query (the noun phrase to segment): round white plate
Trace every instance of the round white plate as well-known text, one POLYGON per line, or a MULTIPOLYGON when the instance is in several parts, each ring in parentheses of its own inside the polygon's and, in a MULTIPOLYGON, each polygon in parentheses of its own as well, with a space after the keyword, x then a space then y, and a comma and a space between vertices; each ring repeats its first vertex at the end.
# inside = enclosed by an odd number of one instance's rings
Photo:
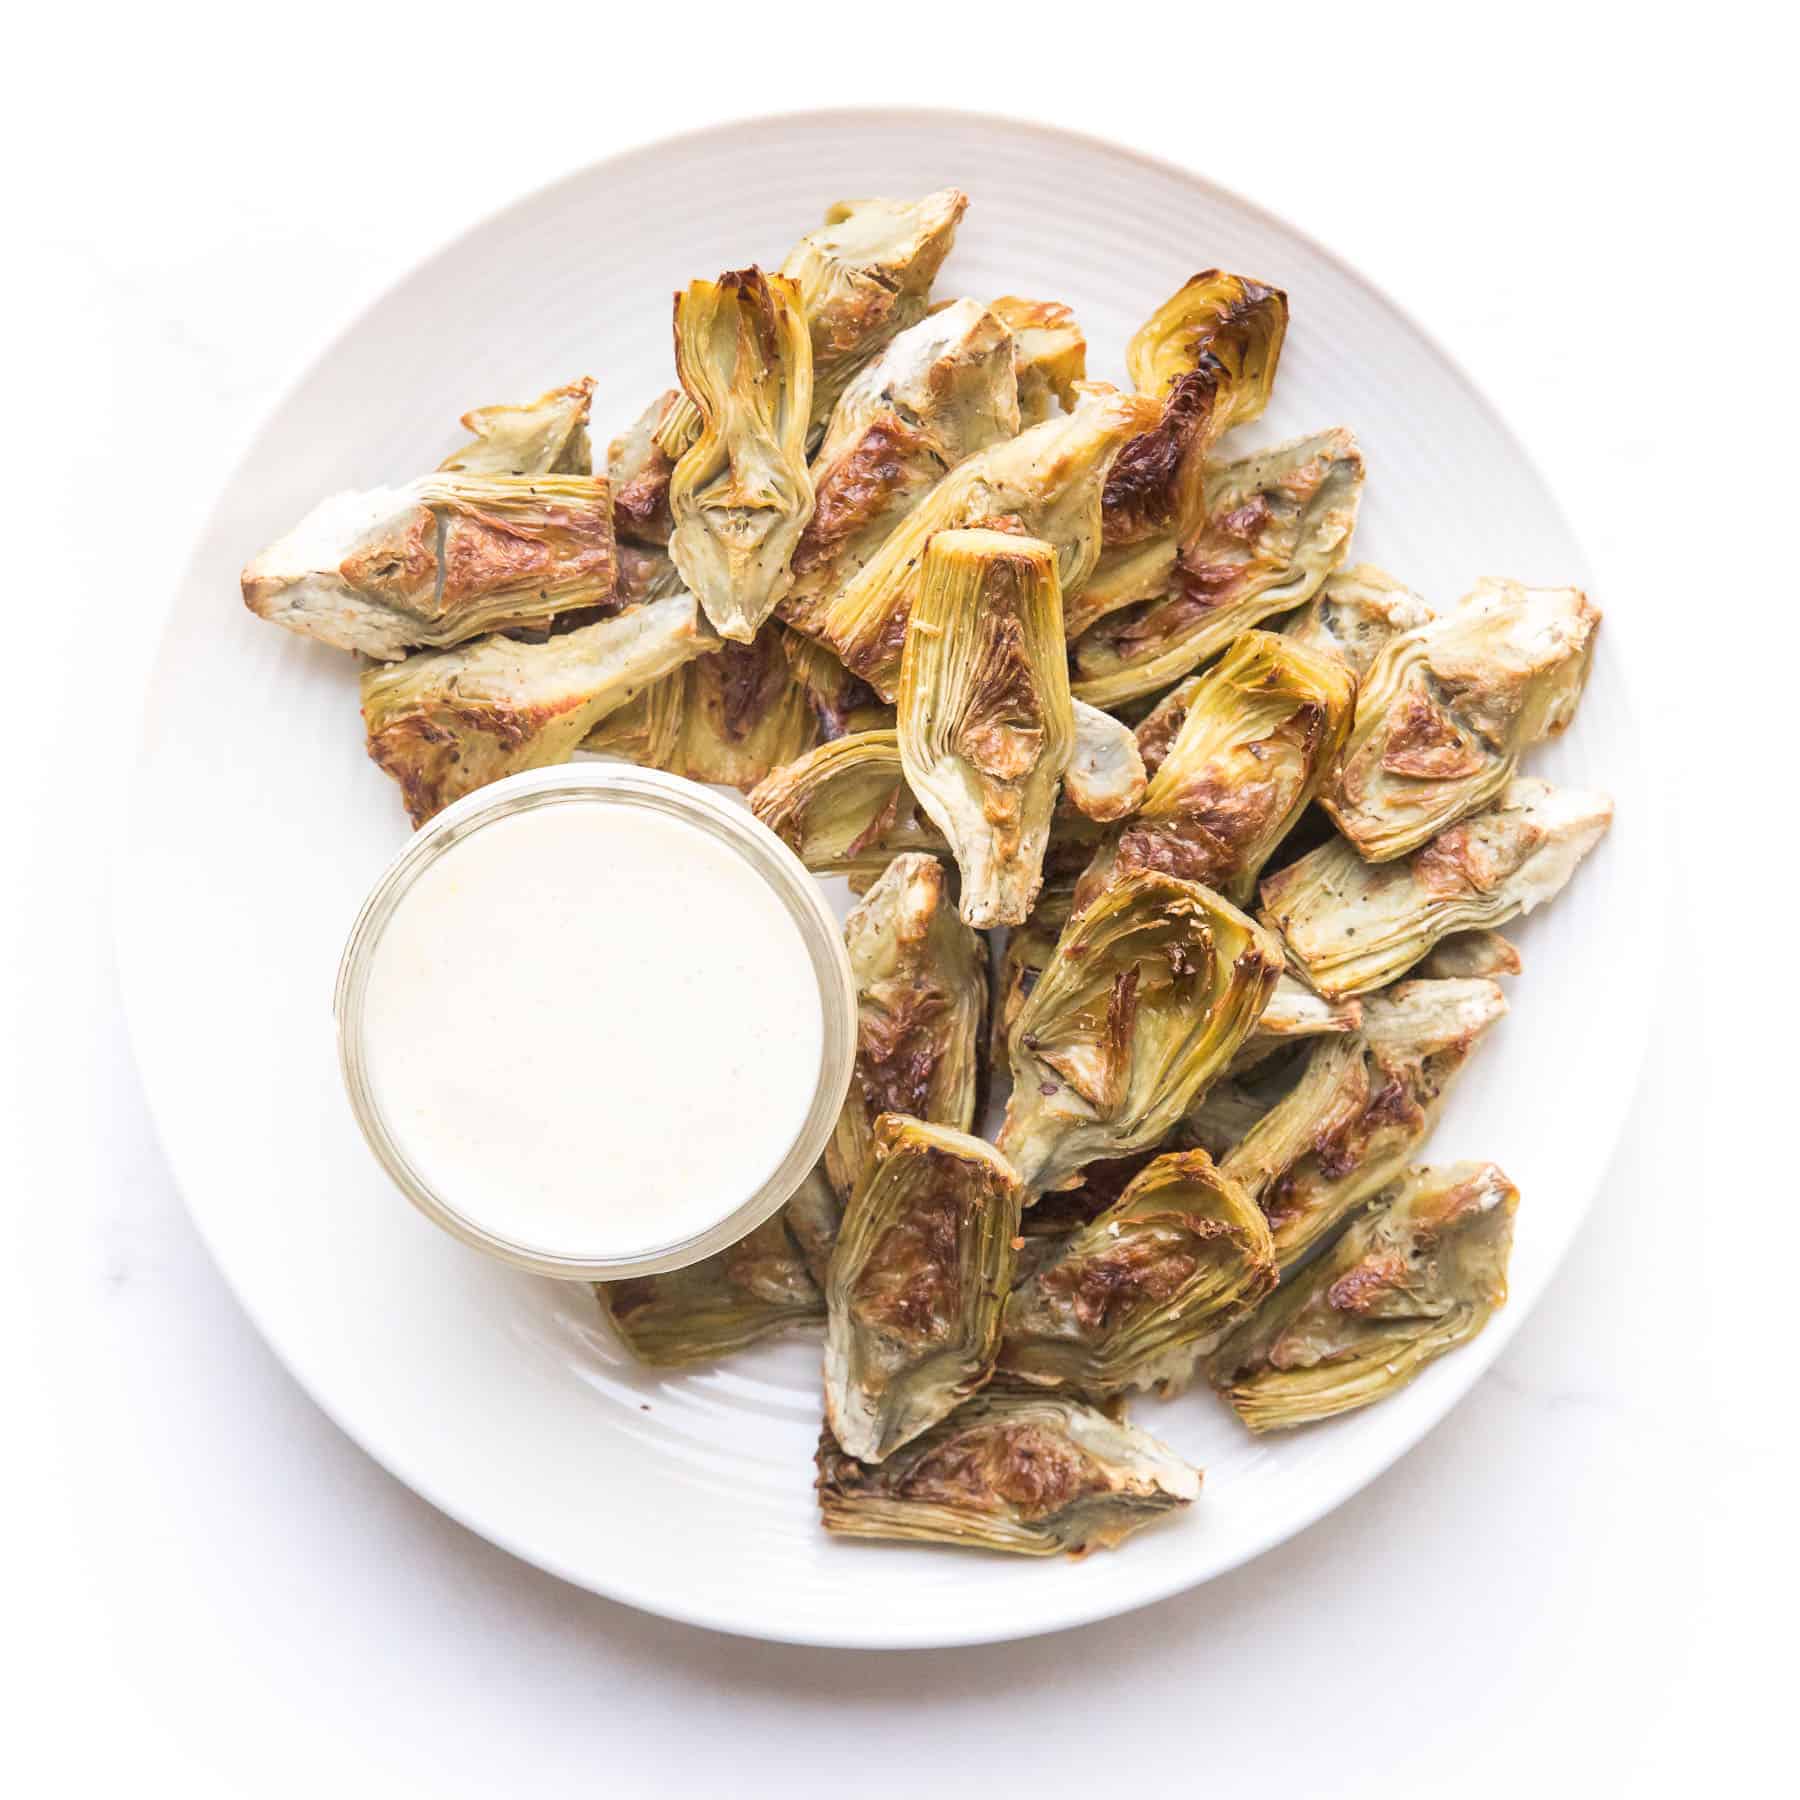
MULTIPOLYGON (((1563 898, 1516 931, 1527 965, 1505 1020, 1455 1093, 1431 1154, 1494 1157, 1522 1188, 1510 1305, 1485 1335, 1382 1407, 1294 1435, 1254 1441, 1206 1393, 1136 1407, 1136 1418, 1207 1470, 1199 1503, 1114 1553, 1053 1562, 833 1541, 816 1525, 810 1479, 819 1417, 817 1340, 796 1340, 676 1378, 634 1369, 599 1327, 586 1292, 510 1272, 436 1231, 389 1186, 359 1137, 339 1082, 330 1015, 335 962, 364 892, 408 830, 395 788, 364 756, 352 659, 251 619, 237 595, 240 565, 328 491, 411 478, 448 453, 460 412, 594 374, 599 445, 670 380, 669 295, 680 282, 755 260, 772 265, 836 197, 962 185, 973 199, 938 295, 1019 293, 1071 302, 1089 335, 1092 373, 1121 380, 1125 339, 1144 315, 1194 271, 1214 264, 1271 279, 1290 293, 1293 320, 1273 407, 1245 444, 1344 423, 1359 432, 1370 472, 1355 549, 1445 604, 1486 573, 1589 584, 1580 549, 1544 484, 1487 403, 1419 329, 1351 270, 1279 221, 1192 175, 1079 136, 979 116, 883 112, 818 114, 737 124, 657 144, 593 167, 479 225, 378 303, 305 377, 262 432, 222 499, 173 609, 149 704, 115 913, 131 1031, 161 1136, 199 1228, 244 1305, 299 1381, 371 1455, 455 1518, 548 1571, 644 1609, 738 1633, 830 1645, 925 1646, 1022 1636, 1113 1614, 1208 1580, 1314 1521, 1399 1457, 1490 1364, 1548 1282, 1594 1192, 1636 1081, 1660 919, 1637 734, 1610 641, 1633 621, 1611 618, 1577 726, 1531 759, 1531 772, 1613 790, 1620 821, 1563 898)), ((631 1020, 594 1017, 593 1080, 633 1053, 631 1020)))

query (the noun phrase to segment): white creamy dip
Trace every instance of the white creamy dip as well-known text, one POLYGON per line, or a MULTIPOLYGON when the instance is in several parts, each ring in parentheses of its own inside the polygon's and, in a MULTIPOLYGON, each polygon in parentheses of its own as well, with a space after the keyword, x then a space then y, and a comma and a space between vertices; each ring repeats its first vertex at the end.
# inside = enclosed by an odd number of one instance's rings
POLYGON ((495 818, 427 864, 399 900, 373 948, 361 1018, 367 1082, 389 1133, 430 1190, 474 1225, 523 1248, 574 1259, 629 1257, 690 1238, 720 1221, 770 1180, 800 1135, 820 1078, 824 1031, 819 985, 798 925, 771 886, 734 850, 697 825, 639 806, 575 797, 495 818))

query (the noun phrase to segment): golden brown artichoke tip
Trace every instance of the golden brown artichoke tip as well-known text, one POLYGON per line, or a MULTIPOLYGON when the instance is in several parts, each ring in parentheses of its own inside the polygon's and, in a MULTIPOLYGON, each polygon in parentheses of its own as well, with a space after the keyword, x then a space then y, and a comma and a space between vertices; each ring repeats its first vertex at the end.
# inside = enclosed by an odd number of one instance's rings
POLYGON ((436 473, 397 487, 339 494, 326 500, 246 566, 241 577, 245 603, 252 612, 285 628, 380 660, 396 661, 415 647, 449 647, 490 631, 547 624, 559 612, 605 603, 615 591, 616 561, 608 486, 604 479, 572 475, 513 476, 436 473))
POLYGON ((1083 383, 1074 409, 968 458, 947 474, 889 535, 864 568, 830 599, 812 630, 886 699, 896 695, 907 625, 920 582, 925 548, 940 531, 1002 523, 1054 546, 1064 602, 1087 577, 1099 552, 1101 495, 1111 462, 1125 442, 1156 415, 1156 403, 1097 384, 1083 383))
POLYGON ((955 913, 943 864, 933 855, 915 852, 896 857, 845 920, 844 936, 858 998, 857 1050, 851 1081, 824 1160, 838 1194, 847 1199, 866 1171, 876 1119, 889 1111, 967 1132, 974 1123, 979 1075, 979 1046, 987 1002, 986 944, 955 913))
POLYGON ((1524 749, 1563 730, 1572 718, 1584 687, 1600 615, 1578 588, 1534 589, 1512 581, 1483 580, 1457 609, 1397 637, 1377 655, 1362 683, 1349 744, 1320 801, 1344 836, 1371 862, 1402 856, 1492 799, 1510 781, 1524 749))
POLYGON ((1074 692, 1077 697, 1108 708, 1169 686, 1230 644, 1242 632, 1310 600, 1346 554, 1359 504, 1365 467, 1352 433, 1337 428, 1207 469, 1205 523, 1183 546, 1169 593, 1111 613, 1074 641, 1074 692))
POLYGON ((1258 1432, 1298 1426, 1371 1404, 1396 1392, 1438 1357, 1475 1337, 1506 1298, 1506 1278, 1518 1192, 1492 1163, 1464 1162, 1412 1171, 1393 1184, 1320 1260, 1287 1280, 1219 1349, 1211 1362, 1214 1382, 1246 1425, 1258 1432))
POLYGON ((815 504, 804 448, 813 381, 809 340, 793 284, 755 268, 725 274, 716 282, 696 281, 675 298, 675 343, 678 376, 701 413, 702 429, 669 478, 670 555, 716 628, 726 637, 747 642, 768 617, 791 581, 789 562, 815 504))
POLYGON ((775 1214, 733 1246, 688 1266, 659 1274, 592 1285, 601 1307, 627 1351, 640 1362, 654 1366, 680 1366, 713 1360, 790 1329, 824 1319, 824 1300, 780 1214, 775 1214))
POLYGON ((497 405, 476 409, 462 416, 461 424, 475 436, 438 465, 440 472, 485 475, 533 476, 551 474, 592 475, 592 451, 587 429, 594 381, 588 377, 546 392, 533 402, 517 406, 497 405))
POLYGON ((825 1529, 844 1536, 945 1544, 1030 1555, 1076 1554, 1115 1546, 1138 1530, 1198 1497, 1201 1474, 1144 1431, 1072 1397, 992 1383, 943 1421, 875 1466, 846 1456, 826 1430, 819 1444, 817 1490, 825 1529))
POLYGON ((1263 880, 1261 906, 1282 937, 1292 967, 1316 992, 1333 999, 1368 992, 1400 977, 1451 934, 1501 925, 1554 898, 1611 824, 1612 802, 1598 792, 1560 788, 1530 778, 1515 778, 1489 808, 1450 827, 1407 858, 1369 865, 1343 839, 1334 840, 1263 880))
POLYGON ((854 879, 878 876, 901 852, 922 850, 949 853, 938 828, 921 811, 904 777, 897 730, 876 729, 853 733, 821 745, 766 777, 749 796, 752 811, 816 874, 842 874, 854 879))
POLYGON ((868 1165, 847 1204, 826 1280, 828 1318, 824 1362, 824 1401, 827 1426, 842 1450, 864 1462, 877 1463, 951 1413, 991 1378, 1000 1345, 1001 1319, 1012 1277, 1022 1191, 1015 1172, 992 1146, 963 1132, 888 1113, 876 1122, 868 1165))
POLYGON ((1198 1358, 1276 1285, 1276 1263, 1266 1221, 1252 1199, 1199 1149, 1159 1156, 1138 1174, 1117 1201, 1071 1237, 1059 1255, 1018 1284, 1007 1301, 999 1366, 1020 1379, 1099 1396, 1154 1386, 1166 1392, 1184 1385, 1198 1358))
POLYGON ((1086 379, 1086 339, 1071 309, 1060 303, 1005 295, 991 303, 990 309, 1011 332, 1022 429, 1028 428, 1075 406, 1077 384, 1086 379))
POLYGON ((1066 1183, 1084 1164, 1147 1147, 1166 1137, 1208 1083, 1225 1068, 1261 1014, 1281 968, 1280 951, 1270 936, 1221 897, 1197 884, 1149 870, 1122 880, 1071 921, 1016 1019, 1009 1044, 1014 1084, 999 1142, 1033 1194, 1066 1183))
POLYGON ((816 508, 793 556, 794 583, 780 604, 781 617, 805 632, 824 631, 831 597, 868 562, 883 541, 944 475, 968 456, 1018 434, 1019 413, 1010 335, 1000 321, 974 301, 959 299, 904 331, 844 389, 812 466, 816 508))
POLYGON ((1260 870, 1322 785, 1351 728, 1356 680, 1335 660, 1271 633, 1251 631, 1240 637, 1185 698, 1183 722, 1134 814, 1100 847, 1075 893, 1078 911, 1107 883, 1144 868, 1158 868, 1215 888, 1239 906, 1251 900, 1260 870))
POLYGON ((1137 390, 1165 398, 1209 356, 1219 364, 1222 391, 1220 413, 1214 422, 1213 437, 1261 417, 1272 391, 1288 322, 1288 302, 1284 291, 1250 278, 1212 269, 1193 276, 1149 317, 1134 335, 1127 348, 1127 368, 1137 390))
POLYGON ((1147 773, 1134 731, 1113 716, 1081 701, 1071 702, 1075 726, 1074 750, 1064 780, 1064 793, 1072 805, 1087 818, 1102 824, 1125 818, 1136 810, 1147 793, 1147 773))
POLYGON ((362 706, 370 756, 401 785, 407 811, 418 826, 454 800, 504 776, 565 762, 604 718, 638 699, 651 684, 718 645, 691 594, 656 601, 535 644, 495 635, 453 650, 416 655, 397 665, 368 667, 362 676, 362 706))
POLYGON ((1433 610, 1416 594, 1373 564, 1357 564, 1332 574, 1312 600, 1285 623, 1283 630, 1292 641, 1334 656, 1361 679, 1382 649, 1394 638, 1432 620, 1433 610))
POLYGON ((672 528, 668 505, 669 480, 677 459, 658 444, 657 432, 678 408, 691 426, 681 444, 684 449, 698 430, 698 412, 678 387, 660 394, 631 426, 609 444, 607 470, 612 489, 615 529, 619 538, 665 548, 672 528))
POLYGON ((981 928, 1023 922, 1037 894, 1053 810, 1075 743, 1055 550, 1046 542, 990 530, 952 530, 939 533, 928 545, 904 649, 898 693, 898 740, 908 786, 946 838, 961 870, 961 917, 981 928))
POLYGON ((1220 1166, 1261 1205, 1270 1222, 1276 1257, 1284 1271, 1302 1260, 1363 1202, 1398 1175, 1434 1128, 1449 1089, 1482 1038, 1508 1010, 1500 988, 1490 980, 1410 980, 1365 998, 1360 1032, 1317 1039, 1307 1055, 1299 1081, 1229 1149, 1220 1166))

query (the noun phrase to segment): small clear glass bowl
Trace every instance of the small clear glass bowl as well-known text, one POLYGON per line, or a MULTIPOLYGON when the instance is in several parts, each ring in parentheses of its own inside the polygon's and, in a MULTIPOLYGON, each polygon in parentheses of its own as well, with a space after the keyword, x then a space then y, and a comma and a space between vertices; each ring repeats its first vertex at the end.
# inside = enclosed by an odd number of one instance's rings
POLYGON ((426 1216, 464 1242, 517 1267, 564 1279, 613 1280, 677 1268, 730 1246, 773 1214, 794 1192, 822 1154, 849 1085, 856 1044, 856 995, 840 927, 816 882, 787 847, 739 803, 700 785, 656 771, 609 763, 579 763, 519 774, 488 785, 445 809, 415 834, 378 879, 353 926, 340 964, 334 1000, 341 1069, 354 1115, 368 1144, 394 1183, 426 1216), (513 1242, 459 1212, 452 1199, 426 1182, 384 1119, 365 1067, 363 1008, 369 974, 381 935, 398 902, 422 871, 462 840, 497 820, 538 806, 596 804, 647 808, 697 826, 740 856, 780 900, 799 929, 818 985, 823 1047, 817 1085, 799 1135, 771 1177, 711 1227, 683 1239, 615 1258, 558 1254, 513 1242))

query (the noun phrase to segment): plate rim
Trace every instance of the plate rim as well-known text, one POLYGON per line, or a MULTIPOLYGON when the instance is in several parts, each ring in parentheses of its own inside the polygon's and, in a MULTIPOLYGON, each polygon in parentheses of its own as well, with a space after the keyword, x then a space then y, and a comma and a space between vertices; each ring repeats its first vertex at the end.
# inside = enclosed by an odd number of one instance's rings
MULTIPOLYGON (((233 1299, 295 1385, 365 1456, 444 1515, 498 1549, 579 1589, 656 1617, 741 1638, 809 1648, 903 1650, 980 1646, 1052 1635, 1158 1604, 1246 1566, 1320 1523, 1402 1462, 1480 1382, 1555 1282, 1588 1221, 1624 1137, 1656 1030, 1648 1004, 1621 1090, 1626 1100, 1600 1156, 1600 1175, 1577 1199, 1572 1222, 1534 1294, 1508 1303, 1457 1359, 1467 1378, 1435 1395, 1377 1460, 1270 1535, 1210 1562, 1197 1574, 1179 1567, 1141 1592, 1096 1588, 1049 1617, 1013 1623, 1000 1614, 860 1631, 750 1622, 683 1596, 636 1586, 625 1571, 602 1580, 483 1518, 358 1429, 301 1372, 303 1358, 254 1307, 190 1196, 170 1143, 139 1021, 135 945, 124 880, 135 857, 146 773, 140 764, 133 772, 121 826, 106 865, 106 908, 127 1041, 144 1095, 152 1134, 191 1224, 233 1299)), ((274 422, 339 351, 396 292, 451 256, 466 240, 524 209, 644 153, 769 126, 887 124, 912 128, 964 124, 996 127, 1130 161, 1203 190, 1289 235, 1393 313, 1491 419, 1508 450, 1537 483, 1592 583, 1603 586, 1587 543, 1507 413, 1415 313, 1324 239, 1256 199, 1179 160, 1032 114, 990 109, 882 104, 747 112, 632 143, 526 188, 468 219, 383 285, 319 344, 265 406, 241 443, 161 605, 160 625, 141 671, 132 743, 143 743, 176 606, 201 576, 203 550, 219 528, 226 495, 274 422)), ((1667 869, 1666 800, 1652 788, 1631 818, 1647 868, 1667 869)), ((1651 882, 1642 894, 1644 935, 1660 966, 1669 946, 1670 914, 1664 883, 1651 882)), ((1629 747, 1642 763, 1648 743, 1630 679, 1625 683, 1629 747)), ((1622 661, 1637 668, 1628 629, 1622 661)))

